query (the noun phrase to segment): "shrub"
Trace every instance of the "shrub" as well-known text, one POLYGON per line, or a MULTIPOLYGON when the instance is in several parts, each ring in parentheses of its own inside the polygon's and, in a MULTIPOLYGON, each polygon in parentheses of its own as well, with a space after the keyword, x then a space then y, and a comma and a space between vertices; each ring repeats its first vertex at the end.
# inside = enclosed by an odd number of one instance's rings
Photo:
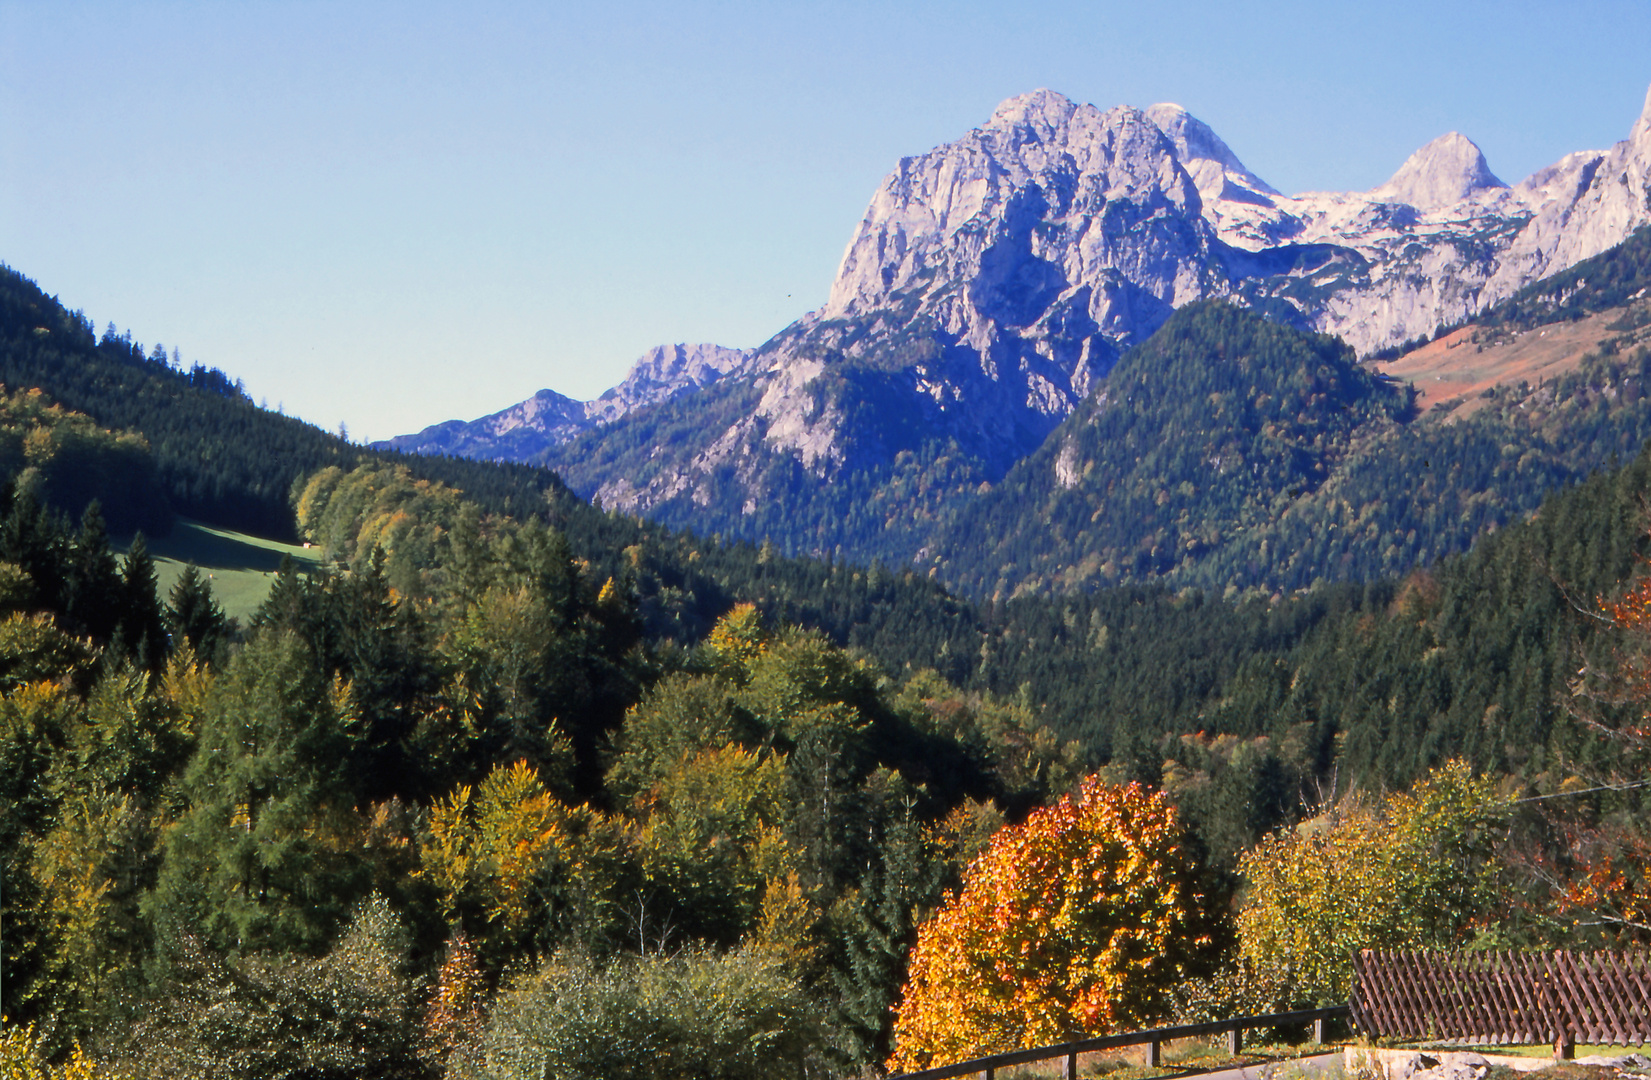
POLYGON ((1506 812, 1491 780, 1474 778, 1465 763, 1456 761, 1435 770, 1406 792, 1391 796, 1378 806, 1354 804, 1267 838, 1240 861, 1248 892, 1237 922, 1243 955, 1260 968, 1289 968, 1297 981, 1297 1002, 1327 1004, 1345 1001, 1350 990, 1352 954, 1366 948, 1452 947, 1465 943, 1476 917, 1494 901, 1495 865, 1492 849, 1493 827, 1506 812))
POLYGON ((824 1048, 823 1029, 799 982, 774 955, 752 947, 725 953, 697 950, 641 957, 626 955, 601 963, 583 954, 563 952, 499 997, 472 1062, 456 1059, 454 1072, 481 1080, 533 1080, 553 1076, 560 1080, 763 1080, 777 1076, 804 1076, 820 1062, 824 1048))
POLYGON ((144 1080, 416 1080, 429 1074, 418 1058, 420 1039, 415 984, 403 972, 406 944, 399 921, 383 898, 375 894, 360 904, 344 934, 326 955, 318 959, 292 955, 252 955, 225 960, 191 939, 183 940, 160 998, 142 1004, 121 1049, 120 1073, 144 1080))

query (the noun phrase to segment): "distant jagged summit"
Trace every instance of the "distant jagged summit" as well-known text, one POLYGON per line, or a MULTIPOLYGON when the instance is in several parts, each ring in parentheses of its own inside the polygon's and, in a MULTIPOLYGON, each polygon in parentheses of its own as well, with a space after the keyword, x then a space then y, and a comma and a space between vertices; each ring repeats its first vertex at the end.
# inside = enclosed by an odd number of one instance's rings
POLYGON ((1554 165, 1533 174, 1516 189, 1536 213, 1504 253, 1487 299, 1494 300, 1509 296, 1531 282, 1560 271, 1616 245, 1640 226, 1651 223, 1651 95, 1650 91, 1628 138, 1608 150, 1572 153, 1554 165))
POLYGON ((1041 128, 1040 134, 1047 140, 1065 127, 1074 114, 1085 109, 1099 113, 1095 106, 1084 106, 1057 92, 1044 87, 1032 91, 1010 97, 999 104, 982 129, 1011 129, 1017 127, 1041 128))
MULTIPOLYGON (((1121 106, 1105 111, 1045 89, 1003 101, 985 125, 925 154, 903 159, 878 187, 846 251, 821 317, 832 320, 912 300, 975 350, 989 351, 1003 327, 1023 328, 1018 336, 1045 339, 1052 328, 1065 338, 1081 327, 1119 342, 1156 328, 1172 307, 1193 297, 1209 236, 1200 216, 1200 195, 1166 134, 1141 110, 1121 106), (1045 326, 1044 318, 1061 311, 1059 327, 1045 326)), ((1069 374, 1090 362, 1071 350, 1037 349, 1069 374)), ((1104 371, 1116 352, 1109 345, 1096 360, 1104 371)))
POLYGON ((751 358, 751 351, 701 343, 665 345, 653 347, 633 364, 625 380, 586 405, 586 414, 593 424, 612 422, 630 411, 712 383, 745 365, 751 358))
POLYGON ((1509 187, 1492 173, 1480 148, 1464 135, 1453 131, 1434 139, 1411 155, 1389 181, 1369 192, 1373 198, 1407 204, 1422 210, 1437 210, 1452 206, 1480 192, 1509 187))
POLYGON ((505 410, 472 421, 450 420, 427 427, 420 432, 373 444, 375 448, 425 454, 442 454, 488 460, 525 461, 598 426, 614 422, 630 412, 707 385, 746 365, 753 352, 704 343, 654 346, 633 364, 625 380, 591 401, 577 401, 548 388, 505 410))

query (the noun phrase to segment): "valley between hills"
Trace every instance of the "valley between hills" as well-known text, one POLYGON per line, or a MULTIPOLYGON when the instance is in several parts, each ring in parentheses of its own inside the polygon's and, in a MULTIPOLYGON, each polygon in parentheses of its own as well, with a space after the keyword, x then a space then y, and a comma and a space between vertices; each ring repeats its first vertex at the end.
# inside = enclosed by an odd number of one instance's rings
POLYGON ((1651 594, 1651 107, 1622 142, 1505 185, 1464 136, 1442 136, 1372 192, 1282 196, 1177 106, 1101 110, 1040 90, 1005 102, 981 128, 896 166, 874 194, 825 305, 754 350, 663 346, 594 403, 545 394, 494 416, 365 447, 256 406, 221 369, 181 366, 0 267, 0 956, 0 1063, 20 1075, 62 1077, 877 1076, 1088 1034, 1345 1001, 1355 948, 1640 949, 1651 934, 1651 806, 1646 802, 1651 594))

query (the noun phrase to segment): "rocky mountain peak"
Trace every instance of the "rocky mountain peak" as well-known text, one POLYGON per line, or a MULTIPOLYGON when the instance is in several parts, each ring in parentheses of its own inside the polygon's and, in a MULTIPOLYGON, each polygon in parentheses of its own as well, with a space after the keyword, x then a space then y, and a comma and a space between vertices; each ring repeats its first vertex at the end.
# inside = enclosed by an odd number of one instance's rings
POLYGON ((502 411, 471 421, 451 420, 373 445, 412 453, 449 454, 484 459, 522 461, 599 426, 616 422, 628 413, 705 386, 746 367, 755 354, 753 350, 732 349, 712 344, 676 344, 653 347, 633 364, 625 380, 592 401, 578 401, 549 389, 502 411))
POLYGON ((754 354, 750 351, 702 343, 663 345, 652 348, 634 363, 624 381, 585 405, 588 418, 596 424, 608 423, 633 410, 713 382, 745 366, 754 354))
MULTIPOLYGON (((1280 194, 1253 174, 1211 129, 1175 104, 1099 109, 1045 89, 1004 101, 985 122, 942 146, 901 160, 876 189, 846 249, 828 301, 750 354, 701 346, 668 346, 643 357, 625 383, 590 403, 548 394, 472 424, 448 424, 404 441, 406 449, 550 462, 580 491, 626 512, 660 514, 697 529, 747 536, 815 521, 808 544, 849 544, 848 521, 877 519, 876 559, 916 546, 948 502, 1001 477, 1106 378, 1123 350, 1148 338, 1179 307, 1200 298, 1226 297, 1278 321, 1338 335, 1366 354, 1468 317, 1500 297, 1615 244, 1651 217, 1651 100, 1632 137, 1608 151, 1572 155, 1512 190, 1493 175, 1478 147, 1456 132, 1432 141, 1375 191, 1280 194), (613 455, 588 453, 608 424, 616 429, 613 455), (580 432, 590 437, 553 452, 556 444, 580 432)), ((1063 485, 1079 475, 1056 464, 1063 485)))
POLYGON ((1205 203, 1223 198, 1270 205, 1270 197, 1280 193, 1248 169, 1214 131, 1180 105, 1160 102, 1144 110, 1145 114, 1173 143, 1180 162, 1193 178, 1205 203))
POLYGON ((1608 150, 1573 153, 1554 165, 1538 171, 1520 185, 1519 192, 1535 214, 1502 257, 1500 267, 1487 292, 1487 302, 1511 295, 1524 285, 1557 272, 1619 243, 1636 229, 1651 223, 1651 95, 1651 91, 1628 137, 1608 150))
MULTIPOLYGON (((1123 106, 1104 111, 1044 89, 1005 100, 986 124, 923 155, 904 159, 881 183, 847 249, 822 316, 831 319, 892 307, 900 296, 935 288, 956 296, 955 283, 976 282, 961 304, 949 301, 938 314, 946 332, 966 337, 979 349, 987 343, 978 333, 989 320, 1003 326, 1029 326, 1059 296, 1095 282, 1103 268, 1142 257, 1140 244, 1200 248, 1199 234, 1178 235, 1199 219, 1200 193, 1178 161, 1173 143, 1143 111, 1123 106), (1133 221, 1130 240, 1094 227, 1103 215, 1133 221), (997 278, 1005 273, 1020 279, 997 290, 997 278), (1011 310, 993 305, 993 298, 1009 298, 1011 310)), ((1169 280, 1153 287, 1163 301, 1176 302, 1178 273, 1171 269, 1169 280)), ((1080 306, 1107 303, 1101 292, 1085 289, 1080 306)), ((1110 314, 1097 308, 1089 313, 1097 327, 1111 327, 1110 314)), ((1177 256, 1161 250, 1153 256, 1173 261, 1177 256)))
POLYGON ((1423 211, 1447 208, 1481 191, 1508 188, 1506 184, 1492 174, 1480 148, 1465 136, 1457 132, 1450 132, 1433 140, 1415 152, 1387 182, 1370 192, 1372 197, 1384 201, 1404 203, 1423 211))
POLYGON ((1040 127, 1051 132, 1063 128, 1080 106, 1060 93, 1044 88, 1039 89, 1009 98, 999 104, 983 128, 991 129, 1008 129, 1016 127, 1040 127))
POLYGON ((1647 95, 1640 116, 1631 130, 1629 141, 1634 142, 1639 142, 1651 137, 1651 88, 1648 88, 1647 95))

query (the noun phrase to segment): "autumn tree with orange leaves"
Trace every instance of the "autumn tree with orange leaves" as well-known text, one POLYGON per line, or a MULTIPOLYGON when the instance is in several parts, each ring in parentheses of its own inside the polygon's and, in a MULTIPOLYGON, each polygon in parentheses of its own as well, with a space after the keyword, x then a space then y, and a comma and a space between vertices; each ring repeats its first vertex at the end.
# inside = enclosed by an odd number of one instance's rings
POLYGON ((1168 990, 1214 957, 1215 940, 1197 865, 1186 847, 1183 827, 1167 798, 1137 785, 1115 786, 1091 776, 1071 795, 1031 814, 1022 824, 1002 829, 966 871, 963 885, 920 930, 895 1023, 895 1051, 888 1064, 892 1071, 904 1071, 1139 1025, 1161 1018, 1168 1009, 1168 990))
POLYGON ((1540 807, 1555 840, 1551 851, 1524 854, 1522 869, 1548 886, 1538 920, 1557 924, 1549 930, 1576 939, 1579 935, 1618 944, 1651 941, 1651 837, 1639 816, 1617 794, 1641 787, 1651 745, 1651 575, 1641 574, 1619 597, 1600 597, 1594 615, 1603 625, 1605 647, 1580 669, 1570 687, 1577 717, 1610 744, 1609 767, 1571 776, 1540 807))

